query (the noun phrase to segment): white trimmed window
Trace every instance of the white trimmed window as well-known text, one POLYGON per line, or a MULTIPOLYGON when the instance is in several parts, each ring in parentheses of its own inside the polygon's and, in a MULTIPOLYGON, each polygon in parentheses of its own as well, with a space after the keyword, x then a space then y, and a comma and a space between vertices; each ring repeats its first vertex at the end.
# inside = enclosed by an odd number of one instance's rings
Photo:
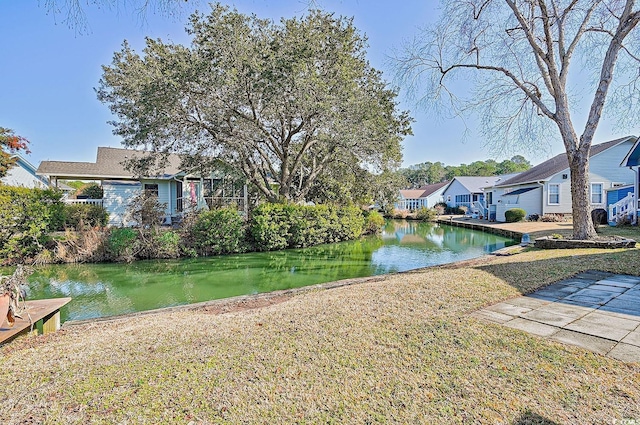
POLYGON ((549 184, 548 191, 548 204, 553 205, 558 205, 560 202, 560 184, 549 184))
POLYGON ((603 204, 603 183, 591 183, 590 188, 591 188, 590 195, 591 204, 603 204))

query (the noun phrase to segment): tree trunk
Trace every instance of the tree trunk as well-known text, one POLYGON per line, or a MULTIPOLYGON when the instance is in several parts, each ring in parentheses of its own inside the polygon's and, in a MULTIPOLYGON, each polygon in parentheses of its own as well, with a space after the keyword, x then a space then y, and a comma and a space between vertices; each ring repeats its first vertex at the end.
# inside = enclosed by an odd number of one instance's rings
POLYGON ((571 183, 572 204, 573 226, 573 238, 580 240, 594 239, 597 235, 591 219, 591 206, 589 196, 589 154, 579 150, 572 156, 568 154, 570 167, 571 183))

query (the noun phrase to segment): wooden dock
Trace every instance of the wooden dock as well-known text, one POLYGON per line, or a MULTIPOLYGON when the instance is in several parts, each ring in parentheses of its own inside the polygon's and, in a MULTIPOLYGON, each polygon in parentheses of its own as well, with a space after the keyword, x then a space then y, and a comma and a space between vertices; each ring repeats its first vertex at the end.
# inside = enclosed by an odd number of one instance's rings
POLYGON ((436 219, 436 222, 453 226, 486 232, 513 239, 519 242, 525 232, 506 229, 503 223, 498 223, 477 219, 472 219, 460 216, 456 217, 451 216, 449 217, 441 217, 436 219))
POLYGON ((4 317, 2 321, 0 329, 0 345, 9 342, 14 338, 19 335, 30 333, 39 334, 44 334, 57 331, 60 327, 60 309, 72 300, 68 297, 61 298, 26 301, 26 311, 21 313, 22 318, 17 318, 13 327, 9 327, 4 317), (31 323, 29 320, 30 315, 31 323))

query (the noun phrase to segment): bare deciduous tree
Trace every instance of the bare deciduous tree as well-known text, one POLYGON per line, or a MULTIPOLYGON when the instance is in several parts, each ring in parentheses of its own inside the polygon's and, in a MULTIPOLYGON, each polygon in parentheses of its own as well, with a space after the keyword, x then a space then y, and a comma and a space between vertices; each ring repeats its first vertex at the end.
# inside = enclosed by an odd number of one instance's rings
POLYGON ((118 12, 129 13, 134 13, 144 22, 148 13, 159 13, 168 16, 174 16, 179 17, 185 10, 189 6, 201 3, 201 0, 41 0, 40 3, 44 6, 45 10, 55 18, 77 31, 82 32, 86 30, 88 25, 87 16, 87 9, 92 7, 97 8, 114 10, 118 12))
POLYGON ((479 114, 484 137, 496 147, 517 143, 535 146, 561 135, 570 166, 574 238, 589 239, 597 236, 590 219, 589 187, 589 155, 592 141, 605 107, 614 110, 627 126, 634 124, 628 120, 639 115, 640 94, 636 85, 640 80, 640 32, 637 27, 640 20, 640 10, 635 0, 443 0, 441 22, 424 30, 417 39, 396 57, 400 79, 429 106, 445 106, 456 115, 472 111, 479 114), (455 83, 471 84, 470 96, 460 97, 455 83))

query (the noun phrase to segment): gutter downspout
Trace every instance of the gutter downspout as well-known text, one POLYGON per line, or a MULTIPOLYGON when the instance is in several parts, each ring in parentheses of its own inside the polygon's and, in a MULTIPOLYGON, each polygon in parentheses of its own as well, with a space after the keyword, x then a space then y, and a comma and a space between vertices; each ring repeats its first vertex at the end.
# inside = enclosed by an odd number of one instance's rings
POLYGON ((635 176, 634 183, 634 199, 632 211, 633 211, 632 222, 633 225, 637 225, 638 208, 639 182, 639 173, 638 166, 634 169, 631 165, 629 168, 633 171, 635 176))

